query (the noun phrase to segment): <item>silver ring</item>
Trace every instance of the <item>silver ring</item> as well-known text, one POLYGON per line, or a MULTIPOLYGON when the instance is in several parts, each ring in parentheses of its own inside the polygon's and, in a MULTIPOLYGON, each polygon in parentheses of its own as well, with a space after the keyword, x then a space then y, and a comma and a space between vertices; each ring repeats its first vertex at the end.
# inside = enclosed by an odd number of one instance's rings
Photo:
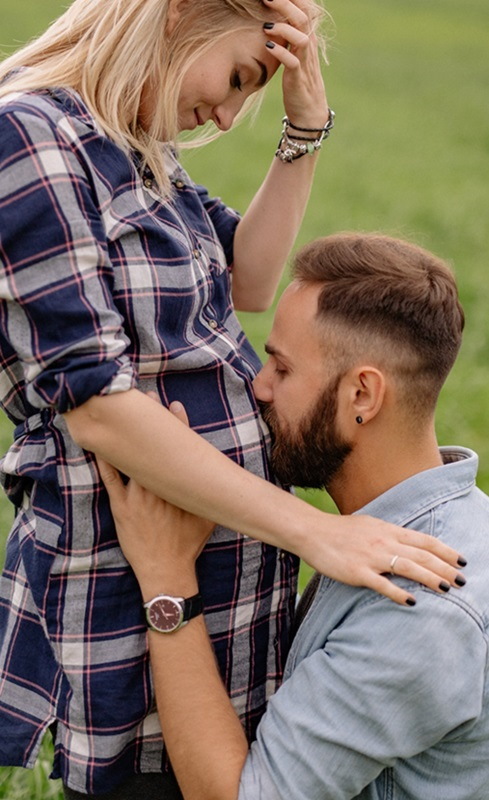
POLYGON ((390 571, 391 575, 395 575, 395 565, 399 557, 399 555, 394 555, 390 562, 390 571))

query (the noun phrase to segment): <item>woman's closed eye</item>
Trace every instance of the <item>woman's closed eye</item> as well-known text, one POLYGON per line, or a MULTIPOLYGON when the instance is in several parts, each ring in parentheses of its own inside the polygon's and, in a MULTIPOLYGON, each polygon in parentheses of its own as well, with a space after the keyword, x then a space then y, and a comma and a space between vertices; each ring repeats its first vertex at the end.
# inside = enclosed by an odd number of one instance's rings
POLYGON ((231 87, 240 90, 238 91, 242 91, 242 82, 240 74, 238 70, 234 70, 231 76, 230 84, 231 82, 231 87))

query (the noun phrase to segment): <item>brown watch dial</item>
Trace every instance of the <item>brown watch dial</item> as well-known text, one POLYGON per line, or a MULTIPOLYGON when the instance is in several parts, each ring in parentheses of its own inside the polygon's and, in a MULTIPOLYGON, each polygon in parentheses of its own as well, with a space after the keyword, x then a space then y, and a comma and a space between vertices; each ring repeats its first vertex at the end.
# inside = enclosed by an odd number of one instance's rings
POLYGON ((183 611, 181 607, 171 598, 158 598, 147 610, 147 615, 150 625, 160 631, 165 632, 169 632, 179 627, 182 621, 183 611))

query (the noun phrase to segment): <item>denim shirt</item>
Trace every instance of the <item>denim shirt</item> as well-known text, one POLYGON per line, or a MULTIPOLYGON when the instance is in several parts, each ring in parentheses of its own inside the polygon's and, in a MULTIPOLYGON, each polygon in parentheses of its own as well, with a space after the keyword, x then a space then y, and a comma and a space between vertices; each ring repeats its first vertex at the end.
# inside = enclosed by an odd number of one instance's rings
POLYGON ((416 594, 417 605, 412 608, 401 606, 367 589, 352 587, 322 577, 314 600, 295 639, 287 663, 284 683, 269 703, 242 775, 238 800, 342 800, 348 798, 378 800, 486 800, 489 796, 489 693, 488 664, 489 556, 489 498, 474 486, 478 461, 476 454, 463 448, 441 448, 445 465, 419 473, 386 492, 358 512, 432 534, 467 557, 467 586, 440 594, 398 577, 392 579, 416 594))

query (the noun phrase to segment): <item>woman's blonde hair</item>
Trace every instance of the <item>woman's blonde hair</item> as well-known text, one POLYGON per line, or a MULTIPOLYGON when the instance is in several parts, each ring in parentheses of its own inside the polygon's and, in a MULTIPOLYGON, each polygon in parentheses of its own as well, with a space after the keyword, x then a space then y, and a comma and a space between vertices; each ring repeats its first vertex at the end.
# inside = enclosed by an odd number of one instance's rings
MULTIPOLYGON (((40 36, 0 63, 0 97, 15 92, 61 87, 78 91, 98 123, 109 137, 126 150, 136 150, 141 154, 143 161, 154 173, 163 193, 169 193, 170 187, 164 164, 162 138, 175 143, 178 133, 178 115, 177 106, 182 80, 188 67, 204 52, 214 47, 220 38, 254 21, 263 22, 270 19, 271 13, 260 0, 117 0, 74 0, 70 7, 40 36), (150 81, 154 88, 154 106, 152 120, 143 131, 139 119, 143 89, 150 81), (175 23, 168 29, 169 10, 173 3, 178 9, 175 23)), ((316 0, 304 0, 312 28, 316 29, 324 11, 316 0)))

